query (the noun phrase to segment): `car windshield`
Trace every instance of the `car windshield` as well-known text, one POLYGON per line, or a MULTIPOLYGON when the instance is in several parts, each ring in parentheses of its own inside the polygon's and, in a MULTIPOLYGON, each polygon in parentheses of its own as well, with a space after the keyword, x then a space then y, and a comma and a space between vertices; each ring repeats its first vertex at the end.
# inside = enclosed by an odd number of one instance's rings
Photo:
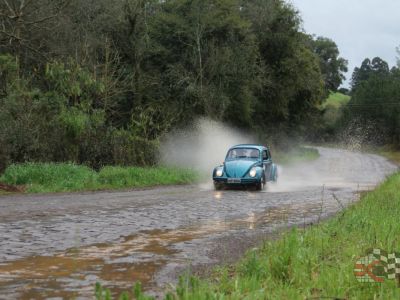
POLYGON ((231 160, 238 159, 258 159, 259 157, 259 153, 260 153, 258 149, 250 148, 236 148, 230 150, 227 155, 227 159, 231 160))

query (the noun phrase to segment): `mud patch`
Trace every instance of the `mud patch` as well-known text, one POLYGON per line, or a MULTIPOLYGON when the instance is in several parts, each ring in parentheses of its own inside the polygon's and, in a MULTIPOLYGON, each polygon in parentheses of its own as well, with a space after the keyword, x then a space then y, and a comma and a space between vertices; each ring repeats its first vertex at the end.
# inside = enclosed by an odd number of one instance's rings
POLYGON ((26 191, 26 186, 21 186, 11 185, 3 183, 0 182, 0 191, 10 192, 15 193, 22 193, 26 191))
POLYGON ((78 295, 90 298, 94 296, 94 284, 99 281, 104 283, 111 290, 114 295, 119 294, 124 290, 128 290, 134 282, 139 281, 147 285, 152 279, 152 275, 165 264, 165 261, 160 259, 152 262, 130 263, 125 262, 117 263, 111 263, 99 258, 75 258, 60 255, 48 257, 33 257, 17 261, 4 265, 0 266, 0 288, 3 294, 7 294, 10 298, 19 299, 43 299, 59 297, 66 299, 76 298, 78 295))

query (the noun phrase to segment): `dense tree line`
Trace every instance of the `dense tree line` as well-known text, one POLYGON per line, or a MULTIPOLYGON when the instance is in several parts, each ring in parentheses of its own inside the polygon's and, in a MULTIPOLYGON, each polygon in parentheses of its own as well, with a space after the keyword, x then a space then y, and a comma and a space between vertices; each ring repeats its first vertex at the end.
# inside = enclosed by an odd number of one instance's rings
POLYGON ((301 30, 301 20, 295 9, 283 0, 166 0, 3 0, 0 4, 0 170, 9 163, 30 160, 73 161, 97 167, 106 164, 150 164, 156 161, 157 145, 160 138, 175 126, 184 126, 200 116, 205 116, 240 127, 259 131, 265 138, 271 132, 270 128, 287 133, 302 133, 319 121, 321 113, 318 107, 328 90, 336 90, 342 81, 347 62, 340 57, 336 44, 329 39, 309 36, 301 30))
POLYGON ((345 110, 343 119, 341 120, 342 128, 348 128, 352 129, 354 133, 358 134, 362 144, 379 145, 384 145, 388 144, 400 147, 400 64, 390 69, 387 62, 378 57, 371 59, 366 58, 362 63, 360 67, 355 68, 352 77, 352 82, 351 99, 345 110))

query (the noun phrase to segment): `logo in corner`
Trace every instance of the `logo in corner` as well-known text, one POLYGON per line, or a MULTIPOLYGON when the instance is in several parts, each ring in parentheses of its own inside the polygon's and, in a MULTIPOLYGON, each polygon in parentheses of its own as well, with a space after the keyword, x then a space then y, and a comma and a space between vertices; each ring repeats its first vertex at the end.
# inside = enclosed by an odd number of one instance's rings
POLYGON ((355 264, 353 272, 356 278, 359 282, 366 283, 383 283, 387 278, 388 280, 397 279, 400 283, 400 253, 389 253, 383 250, 375 248, 376 249, 368 249, 365 256, 359 258, 355 264))

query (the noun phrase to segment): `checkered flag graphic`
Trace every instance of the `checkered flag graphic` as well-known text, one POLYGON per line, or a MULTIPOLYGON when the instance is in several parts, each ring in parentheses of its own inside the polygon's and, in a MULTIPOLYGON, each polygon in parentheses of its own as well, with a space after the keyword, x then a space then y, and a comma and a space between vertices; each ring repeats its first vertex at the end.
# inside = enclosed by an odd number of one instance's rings
POLYGON ((380 261, 384 267, 386 275, 389 280, 394 280, 392 279, 400 278, 400 252, 389 253, 383 250, 374 248, 376 249, 370 249, 367 251, 367 255, 368 255, 372 254, 376 259, 380 260, 380 261))

